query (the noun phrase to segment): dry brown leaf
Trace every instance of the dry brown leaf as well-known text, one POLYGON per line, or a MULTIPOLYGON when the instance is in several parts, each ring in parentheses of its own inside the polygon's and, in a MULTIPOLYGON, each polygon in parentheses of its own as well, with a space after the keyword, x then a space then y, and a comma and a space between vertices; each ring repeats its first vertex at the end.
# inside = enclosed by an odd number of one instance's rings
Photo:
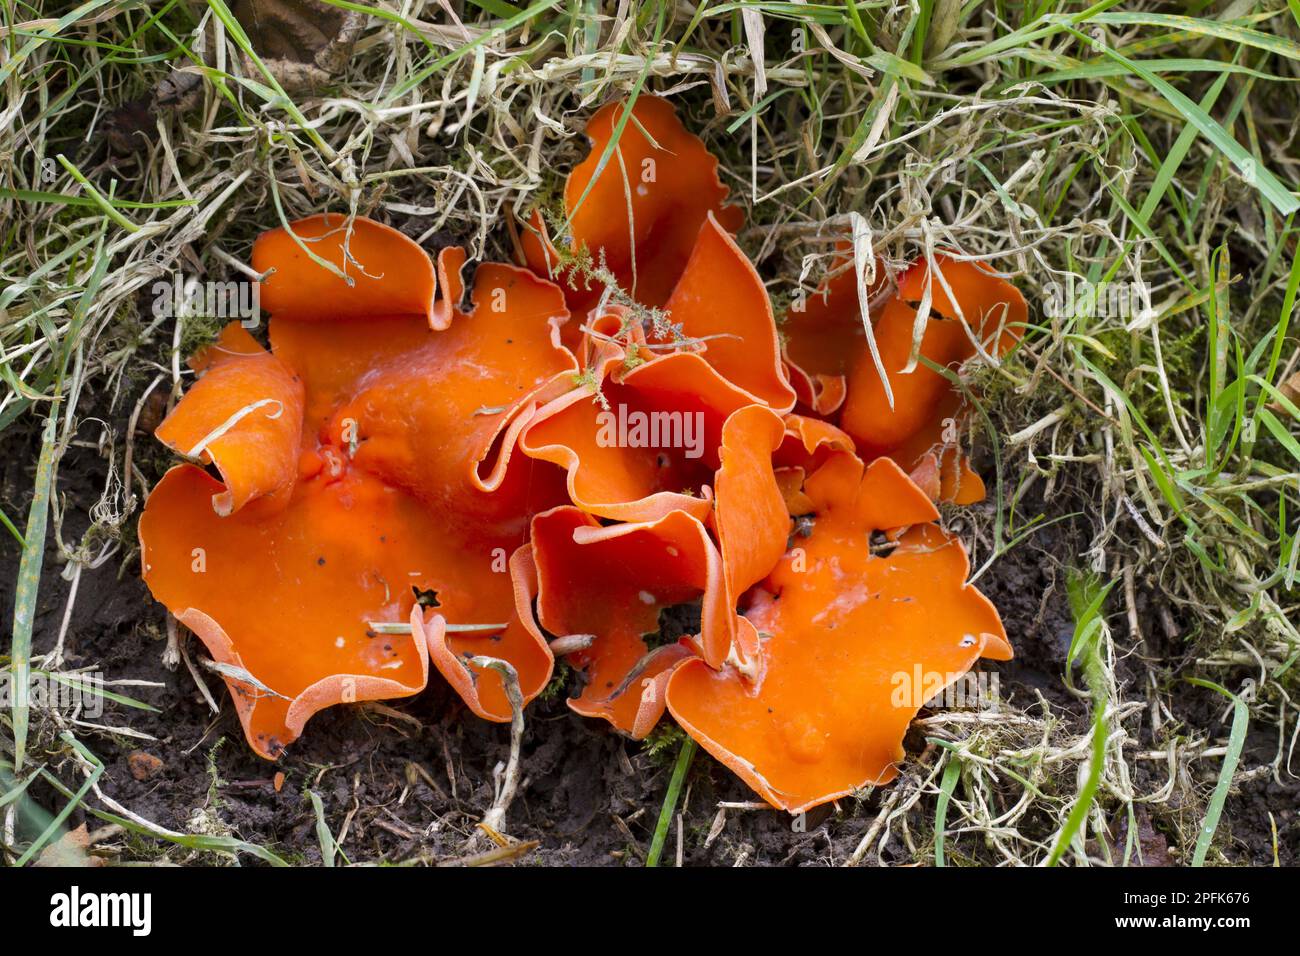
MULTIPOLYGON (((1279 385, 1279 390, 1293 405, 1300 406, 1300 372, 1296 372, 1279 385)), ((1275 410, 1284 412, 1287 410, 1279 403, 1274 403, 1271 407, 1275 410)))
POLYGON ((46 847, 38 856, 34 864, 38 867, 70 867, 99 866, 104 865, 102 860, 89 854, 90 838, 87 826, 84 823, 78 827, 65 833, 55 842, 46 847))
POLYGON ((327 82, 346 62, 365 21, 365 15, 313 0, 237 0, 232 11, 246 32, 258 56, 286 90, 306 89, 327 82))

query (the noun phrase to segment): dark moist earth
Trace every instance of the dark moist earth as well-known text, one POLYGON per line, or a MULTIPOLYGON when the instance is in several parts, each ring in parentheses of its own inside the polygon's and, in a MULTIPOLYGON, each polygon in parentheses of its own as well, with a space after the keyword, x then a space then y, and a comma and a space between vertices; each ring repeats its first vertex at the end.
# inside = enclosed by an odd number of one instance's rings
MULTIPOLYGON (((277 764, 262 761, 248 750, 220 679, 203 673, 222 712, 214 716, 183 664, 174 671, 163 667, 166 615, 141 582, 134 538, 136 511, 124 549, 97 570, 83 572, 66 640, 66 667, 93 666, 109 678, 161 682, 161 689, 123 688, 123 692, 158 707, 157 714, 112 705, 100 722, 149 734, 155 741, 81 732, 81 739, 105 764, 103 791, 133 812, 166 828, 212 832, 214 819, 233 836, 268 848, 290 862, 312 864, 322 859, 308 789, 320 795, 327 821, 349 861, 455 861, 492 848, 474 827, 493 800, 493 771, 508 755, 508 729, 474 718, 433 670, 427 691, 388 708, 334 707, 312 718, 304 735, 277 764), (132 774, 130 755, 138 769, 155 771, 144 781, 132 774)), ((640 865, 651 839, 680 742, 661 727, 656 745, 626 741, 599 723, 569 713, 561 694, 534 702, 527 713, 522 786, 506 820, 509 836, 539 844, 516 858, 520 865, 640 865)), ((1037 694, 1076 733, 1087 728, 1085 710, 1060 679, 1072 629, 1060 560, 1080 553, 1080 530, 1064 521, 1042 530, 996 563, 978 583, 1000 610, 1018 658, 1000 666, 1000 693, 1012 708, 1040 713, 1037 694)), ((719 801, 751 803, 756 797, 724 768, 699 751, 687 779, 682 851, 685 864, 827 865, 845 862, 870 827, 889 789, 808 814, 800 832, 786 815, 759 809, 731 809, 713 838, 719 801)), ((1271 812, 1277 822, 1280 863, 1300 863, 1299 788, 1261 773, 1239 784, 1227 804, 1217 841, 1233 863, 1272 864, 1271 812)), ((1147 864, 1183 862, 1189 844, 1177 834, 1195 834, 1219 761, 1195 763, 1197 798, 1138 807, 1138 841, 1147 864)), ((57 474, 65 542, 78 543, 105 482, 105 459, 91 445, 70 447, 57 474)), ((21 524, 27 514, 39 442, 33 421, 11 425, 0 444, 0 506, 21 524)), ((37 655, 54 646, 69 592, 56 548, 47 549, 33 640, 37 655)), ((1222 701, 1184 684, 1172 694, 1184 735, 1224 737, 1222 701)), ((932 796, 913 806, 907 824, 919 854, 914 857, 896 827, 882 854, 887 864, 931 860, 932 796)), ((1122 605, 1112 599, 1112 615, 1127 698, 1141 697, 1146 665, 1128 647, 1122 605)), ((31 750, 73 788, 83 779, 36 714, 31 750)), ((129 834, 110 840, 120 859, 155 859, 164 851, 178 861, 218 861, 129 834)), ((0 548, 0 616, 11 621, 18 553, 7 534, 0 548)), ((1248 769, 1270 761, 1277 747, 1275 728, 1253 728, 1240 767, 1248 769)), ((136 439, 136 461, 153 482, 168 461, 147 432, 148 414, 136 439)), ((954 863, 995 862, 980 837, 948 838, 948 859, 954 863)), ((1153 633, 1158 673, 1175 673, 1186 646, 1153 633)), ((1168 770, 1155 762, 1138 762, 1133 785, 1144 795, 1160 790, 1168 770)), ((1026 817, 1021 827, 1040 840, 1049 838, 1056 822, 1044 815, 1026 817)), ((64 804, 54 791, 36 784, 28 792, 51 813, 64 804)), ((1046 789, 1068 797, 1074 790, 1073 768, 1066 779, 1045 782, 1046 789)), ((1143 622, 1158 621, 1160 606, 1139 594, 1143 622)), ((907 739, 909 759, 924 749, 924 736, 914 729, 907 739)), ((126 432, 126 414, 102 414, 118 436, 126 432)), ((1112 832, 1122 849, 1128 823, 1117 812, 1112 832)), ((68 825, 103 825, 77 808, 68 825)), ((670 864, 678 851, 675 824, 663 857, 670 864)), ((93 441, 97 430, 88 422, 79 436, 93 441)), ((191 659, 199 659, 203 648, 191 638, 191 659)), ((120 405, 134 408, 139 387, 120 405)), ((1159 746, 1144 730, 1143 747, 1159 746)), ((1001 797, 1009 808, 1019 791, 1001 797)), ((911 758, 903 773, 920 771, 911 758)), ((879 860, 876 846, 864 862, 879 860)))

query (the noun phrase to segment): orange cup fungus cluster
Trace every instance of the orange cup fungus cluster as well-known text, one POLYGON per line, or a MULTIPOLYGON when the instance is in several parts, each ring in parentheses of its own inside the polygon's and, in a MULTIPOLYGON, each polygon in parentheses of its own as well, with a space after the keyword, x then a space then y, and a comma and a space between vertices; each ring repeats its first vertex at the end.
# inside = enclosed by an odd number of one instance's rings
POLYGON ((203 641, 226 680, 251 747, 274 759, 317 711, 338 703, 412 696, 426 685, 431 664, 480 718, 504 722, 548 686, 558 651, 582 677, 569 706, 639 740, 669 711, 684 730, 774 806, 797 812, 895 777, 904 731, 924 700, 898 693, 898 675, 935 674, 954 682, 980 658, 1008 659, 1012 653, 995 607, 971 585, 964 546, 938 524, 937 501, 976 501, 984 491, 948 432, 964 411, 962 392, 939 371, 1010 348, 1026 314, 1017 290, 979 265, 944 257, 909 268, 871 322, 888 392, 866 341, 855 272, 843 269, 778 328, 763 282, 732 237, 743 217, 719 181, 716 161, 662 99, 640 96, 604 166, 601 162, 625 105, 607 104, 589 122, 593 149, 566 182, 567 233, 553 239, 538 216, 520 234, 521 264, 480 263, 467 281, 463 249, 443 247, 434 261, 405 235, 369 219, 320 214, 261 235, 252 252, 269 321, 269 351, 236 323, 191 360, 197 379, 156 433, 183 458, 154 488, 140 524, 144 576, 154 595, 203 641), (664 609, 698 604, 698 624, 678 640, 660 639, 664 609), (619 296, 577 274, 578 251, 615 279, 619 296), (929 310, 917 365, 907 372, 919 305, 929 310))

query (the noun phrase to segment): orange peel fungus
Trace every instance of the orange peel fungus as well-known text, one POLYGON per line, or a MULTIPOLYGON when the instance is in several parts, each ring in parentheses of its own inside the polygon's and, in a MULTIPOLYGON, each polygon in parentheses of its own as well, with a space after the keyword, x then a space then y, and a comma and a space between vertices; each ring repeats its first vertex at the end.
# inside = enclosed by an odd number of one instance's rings
POLYGON ((190 360, 196 378, 156 434, 183 459, 153 489, 140 524, 144 577, 154 595, 203 641, 230 689, 249 743, 262 756, 277 757, 317 711, 337 703, 410 696, 425 687, 431 663, 478 717, 512 720, 512 679, 525 705, 549 684, 557 653, 581 676, 568 707, 640 740, 665 713, 773 806, 796 813, 895 777, 908 724, 936 688, 952 683, 983 658, 1006 660, 1012 652, 995 607, 971 585, 964 545, 941 527, 936 501, 976 501, 984 488, 943 427, 966 413, 961 391, 923 362, 908 370, 920 310, 928 314, 918 353, 943 370, 1011 349, 1027 318, 1023 297, 985 267, 942 255, 902 272, 894 292, 883 279, 870 288, 871 329, 890 384, 891 402, 868 347, 853 270, 835 275, 779 333, 762 279, 733 236, 744 220, 718 179, 717 162, 663 99, 641 95, 631 110, 612 102, 589 121, 592 150, 565 183, 565 231, 554 243, 536 214, 520 237, 521 266, 481 262, 466 281, 464 250, 443 247, 434 259, 399 231, 367 219, 320 214, 261 235, 252 252, 269 321, 269 350, 236 323, 190 360), (574 253, 587 250, 610 289, 576 273, 574 253))
POLYGON ((564 500, 561 479, 511 451, 535 404, 568 387, 576 362, 557 337, 568 314, 557 288, 512 265, 484 265, 476 271, 469 312, 459 310, 459 251, 443 250, 442 265, 455 265, 454 287, 433 303, 434 266, 419 248, 395 231, 368 220, 316 216, 260 238, 254 260, 276 285, 269 354, 235 325, 199 357, 200 376, 159 430, 159 437, 193 461, 170 470, 149 498, 140 526, 145 579, 155 596, 202 639, 223 670, 251 746, 270 757, 299 735, 309 716, 334 703, 410 695, 426 685, 429 656, 477 714, 491 720, 509 720, 512 712, 497 672, 467 672, 467 659, 484 654, 511 663, 527 700, 546 686, 554 661, 531 615, 526 558, 510 560, 526 540, 529 515, 564 500), (312 258, 285 234, 301 227, 312 258), (355 280, 344 282, 318 259, 355 280))
MULTIPOLYGON (((585 250, 593 259, 602 260, 621 288, 639 302, 654 307, 665 305, 690 256, 702 225, 711 214, 728 233, 734 233, 744 221, 741 208, 726 203, 729 190, 718 181, 718 163, 699 138, 685 129, 668 100, 641 94, 627 112, 625 102, 609 102, 590 117, 586 129, 591 148, 586 158, 574 167, 563 190, 568 238, 561 243, 569 253, 585 250)), ((539 274, 558 278, 570 268, 552 242, 540 213, 534 213, 521 237, 523 260, 539 274)), ((584 313, 598 301, 602 290, 580 276, 570 275, 564 284, 571 309, 576 314, 584 313)))
POLYGON ((907 724, 925 702, 919 690, 947 686, 967 671, 980 656, 1003 660, 1012 656, 995 607, 965 581, 969 569, 963 546, 933 523, 938 516, 930 499, 887 457, 865 467, 852 453, 837 453, 808 478, 803 487, 815 515, 812 531, 786 551, 762 583, 749 596, 743 618, 757 636, 759 661, 713 669, 700 659, 677 668, 667 688, 666 704, 683 729, 773 805, 795 813, 895 777, 907 724), (867 544, 873 532, 890 532, 889 555, 879 555, 867 544), (926 679, 899 698, 899 680, 912 683, 918 670, 926 679))
POLYGON ((1017 289, 983 265, 941 254, 934 257, 934 271, 922 260, 901 273, 895 293, 884 296, 883 268, 877 263, 878 283, 868 290, 873 338, 889 385, 888 390, 868 344, 862 320, 858 285, 851 259, 787 317, 785 354, 802 403, 816 415, 833 419, 854 438, 865 461, 888 455, 908 471, 937 499, 965 505, 983 499, 986 490, 956 442, 968 409, 961 389, 921 360, 909 368, 914 346, 920 358, 952 373, 977 355, 996 361, 1014 346, 1026 325, 1027 305, 1017 289), (915 343, 920 306, 925 305, 926 319, 919 343, 915 343))

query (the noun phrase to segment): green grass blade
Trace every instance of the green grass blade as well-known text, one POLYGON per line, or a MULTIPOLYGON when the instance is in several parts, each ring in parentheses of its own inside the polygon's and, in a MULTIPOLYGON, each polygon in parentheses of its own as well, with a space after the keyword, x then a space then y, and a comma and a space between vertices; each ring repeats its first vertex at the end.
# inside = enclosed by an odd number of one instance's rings
POLYGON ((335 861, 338 851, 338 846, 325 818, 323 803, 319 795, 313 789, 307 791, 311 802, 316 822, 315 828, 322 855, 323 866, 330 868, 335 867, 335 861))
MULTIPOLYGON (((71 814, 82 802, 102 776, 104 769, 102 762, 97 762, 79 790, 71 796, 66 804, 16 862, 16 866, 21 867, 25 865, 62 830, 65 822, 71 814)), ((71 734, 66 733, 62 735, 66 741, 73 739, 71 734)))
POLYGON ((1139 26, 1143 25, 1163 27, 1176 31, 1220 39, 1236 44, 1258 48, 1290 60, 1300 60, 1300 44, 1285 37, 1263 32, 1228 22, 1218 20, 1157 13, 1113 11, 1101 13, 1089 18, 1087 22, 1119 26, 1139 26))
MULTIPOLYGON (((1246 150, 1216 121, 1195 103, 1150 69, 1109 47, 1102 47, 1104 54, 1124 65, 1154 88, 1190 123, 1194 125, 1209 141, 1233 163, 1246 181, 1260 192, 1263 197, 1283 215, 1289 215, 1300 207, 1300 200, 1246 150)), ((1071 33, 1084 42, 1090 42, 1088 37, 1071 28, 1071 33)))
POLYGON ((1103 586, 1094 574, 1072 571, 1066 588, 1076 619, 1076 626, 1070 656, 1082 658, 1085 678, 1092 699, 1093 729, 1087 776, 1051 851, 1047 863, 1049 867, 1057 865, 1083 827, 1099 786, 1105 758, 1108 724, 1105 715, 1107 702, 1099 636, 1102 629, 1101 608, 1113 582, 1103 586))
POLYGON ((646 860, 646 867, 654 867, 658 866, 680 795, 684 780, 698 746, 692 738, 687 737, 677 757, 646 860))
POLYGON ((1190 678, 1189 682, 1218 692, 1232 701, 1234 714, 1222 767, 1208 806, 1205 818, 1199 832, 1191 865, 1195 867, 1203 866, 1219 822, 1245 741, 1250 715, 1248 706, 1241 698, 1219 685, 1199 678, 1190 678))
POLYGON ((935 866, 945 867, 945 835, 946 817, 949 803, 962 769, 959 757, 954 753, 945 767, 940 786, 940 792, 936 807, 935 838, 935 866))
POLYGON ((29 700, 31 643, 36 602, 44 556, 56 434, 58 402, 54 403, 45 425, 36 471, 33 493, 20 561, 15 597, 14 621, 11 648, 11 666, 13 677, 13 695, 11 706, 15 754, 15 771, 21 771, 24 763, 29 726, 30 710, 29 700))

